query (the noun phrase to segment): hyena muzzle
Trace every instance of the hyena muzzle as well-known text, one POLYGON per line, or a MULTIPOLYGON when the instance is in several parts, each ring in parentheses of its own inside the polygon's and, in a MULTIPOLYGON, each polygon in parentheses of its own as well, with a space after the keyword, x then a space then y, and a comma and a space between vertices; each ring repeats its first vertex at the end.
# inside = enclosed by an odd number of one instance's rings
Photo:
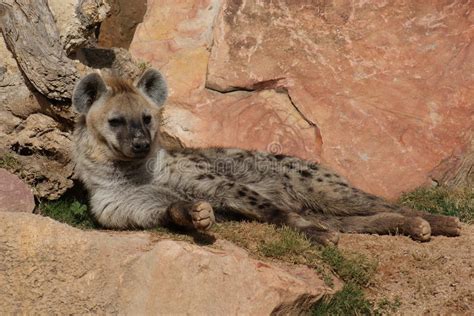
POLYGON ((460 224, 457 218, 430 214, 409 209, 390 203, 383 199, 353 187, 342 177, 322 165, 288 156, 263 152, 222 148, 168 150, 161 147, 159 138, 160 110, 167 97, 167 86, 161 74, 156 70, 148 69, 135 85, 119 78, 103 78, 97 73, 89 74, 77 83, 73 96, 73 105, 80 115, 74 132, 76 172, 89 191, 91 208, 93 214, 101 225, 111 228, 143 228, 170 224, 202 230, 208 230, 214 221, 214 213, 235 213, 246 218, 278 225, 286 225, 304 233, 311 241, 321 244, 337 244, 339 232, 390 234, 404 234, 420 241, 428 241, 431 235, 456 236, 460 234, 460 224))

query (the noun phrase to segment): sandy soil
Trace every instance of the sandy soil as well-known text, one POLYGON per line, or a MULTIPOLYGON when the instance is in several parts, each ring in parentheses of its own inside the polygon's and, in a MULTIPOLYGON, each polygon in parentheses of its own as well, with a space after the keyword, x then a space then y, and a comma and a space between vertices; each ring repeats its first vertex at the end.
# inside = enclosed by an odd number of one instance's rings
POLYGON ((352 235, 342 235, 339 245, 341 249, 362 253, 377 260, 379 264, 375 277, 367 290, 368 297, 377 301, 385 297, 393 301, 397 296, 400 301, 401 305, 397 313, 404 315, 446 315, 450 314, 463 315, 474 315, 474 225, 464 225, 461 236, 456 238, 438 237, 433 237, 431 241, 426 243, 418 243, 406 237, 398 236, 352 235))

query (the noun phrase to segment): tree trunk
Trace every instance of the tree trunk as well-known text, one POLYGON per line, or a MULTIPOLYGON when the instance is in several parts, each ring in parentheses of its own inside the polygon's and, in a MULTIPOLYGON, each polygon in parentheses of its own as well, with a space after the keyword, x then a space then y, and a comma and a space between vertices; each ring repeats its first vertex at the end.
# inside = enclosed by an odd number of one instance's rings
POLYGON ((74 85, 79 76, 73 62, 67 58, 61 44, 58 30, 46 0, 0 0, 0 24, 5 41, 15 57, 22 71, 37 90, 50 99, 61 100, 70 99, 74 85))

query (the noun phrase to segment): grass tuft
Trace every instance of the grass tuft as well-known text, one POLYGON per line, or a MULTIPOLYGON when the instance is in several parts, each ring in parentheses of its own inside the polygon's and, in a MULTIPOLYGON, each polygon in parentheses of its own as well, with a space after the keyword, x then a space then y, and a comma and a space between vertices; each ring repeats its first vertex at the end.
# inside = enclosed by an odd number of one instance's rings
POLYGON ((3 168, 12 171, 12 170, 16 170, 20 165, 20 164, 14 156, 15 155, 9 154, 11 153, 7 153, 0 157, 0 168, 3 168))
POLYGON ((437 187, 425 188, 419 188, 411 192, 403 194, 400 199, 400 203, 411 208, 429 212, 435 214, 454 216, 458 217, 462 221, 469 224, 474 223, 474 188, 457 188, 455 189, 442 186, 437 187))
POLYGON ((284 227, 276 230, 279 233, 276 239, 265 241, 259 245, 259 250, 263 255, 267 257, 271 257, 280 259, 289 256, 296 256, 301 254, 310 249, 311 244, 307 238, 302 234, 288 227, 284 227))
POLYGON ((63 198, 56 201, 50 201, 41 203, 39 207, 41 214, 52 218, 60 222, 68 224, 72 226, 84 229, 88 229, 97 228, 97 225, 88 211, 88 208, 86 204, 84 204, 73 198, 63 198))
POLYGON ((350 282, 344 285, 342 290, 338 292, 332 297, 324 299, 311 310, 311 314, 315 316, 329 315, 334 316, 359 315, 372 315, 377 316, 393 314, 398 310, 401 304, 399 298, 395 298, 394 302, 385 298, 376 304, 366 299, 362 287, 350 282))
POLYGON ((374 304, 367 299, 362 288, 368 285, 376 270, 377 263, 360 254, 351 254, 343 253, 335 247, 324 247, 321 252, 321 258, 326 263, 334 270, 345 283, 343 289, 330 298, 323 300, 314 306, 312 310, 312 315, 375 315, 379 312, 374 304))
POLYGON ((361 288, 353 283, 346 283, 341 291, 337 292, 335 295, 328 299, 324 299, 312 309, 311 314, 314 315, 332 315, 336 316, 357 315, 371 315, 375 314, 374 309, 371 302, 367 300, 361 288))
POLYGON ((331 266, 334 270, 345 282, 364 287, 368 285, 376 270, 377 266, 377 261, 369 260, 366 256, 359 254, 343 254, 337 247, 325 247, 321 253, 322 260, 331 266))
POLYGON ((146 61, 142 61, 138 62, 138 65, 137 65, 140 71, 143 72, 146 70, 151 67, 151 66, 150 62, 146 61))

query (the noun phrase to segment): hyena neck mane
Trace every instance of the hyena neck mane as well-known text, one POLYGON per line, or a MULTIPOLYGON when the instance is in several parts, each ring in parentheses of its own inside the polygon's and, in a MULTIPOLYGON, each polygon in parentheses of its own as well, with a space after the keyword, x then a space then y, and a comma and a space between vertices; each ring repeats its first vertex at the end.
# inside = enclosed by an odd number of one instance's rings
POLYGON ((79 114, 74 134, 75 142, 74 155, 77 173, 90 190, 94 187, 107 185, 107 181, 112 182, 145 183, 151 179, 152 162, 158 148, 157 139, 161 106, 165 102, 167 95, 166 83, 158 71, 151 69, 145 72, 135 85, 120 78, 109 78, 104 80, 99 74, 93 73, 85 77, 76 85, 73 95, 73 106, 79 114))

